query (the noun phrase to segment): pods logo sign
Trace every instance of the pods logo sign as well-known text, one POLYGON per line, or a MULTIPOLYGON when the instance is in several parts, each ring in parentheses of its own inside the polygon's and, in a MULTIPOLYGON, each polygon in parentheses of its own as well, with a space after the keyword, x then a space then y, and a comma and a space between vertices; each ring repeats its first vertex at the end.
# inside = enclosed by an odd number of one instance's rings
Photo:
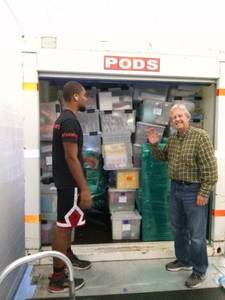
POLYGON ((104 56, 104 69, 107 70, 114 70, 135 71, 140 71, 155 72, 159 72, 160 70, 160 59, 158 58, 137 57, 131 57, 111 56, 104 56))

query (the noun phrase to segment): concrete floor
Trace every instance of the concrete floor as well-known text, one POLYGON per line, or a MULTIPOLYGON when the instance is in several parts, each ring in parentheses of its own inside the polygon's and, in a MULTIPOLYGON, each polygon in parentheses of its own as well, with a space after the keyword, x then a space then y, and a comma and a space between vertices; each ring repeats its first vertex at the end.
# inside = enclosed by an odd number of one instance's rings
MULTIPOLYGON (((145 260, 101 262, 94 262, 90 270, 76 272, 74 276, 84 278, 87 284, 75 294, 78 296, 87 296, 132 293, 142 293, 156 291, 162 291, 183 290, 187 288, 184 285, 186 278, 190 275, 191 271, 169 272, 165 270, 165 264, 171 260, 166 259, 154 259, 150 260, 145 260)), ((17 295, 14 300, 24 300, 28 298, 42 298, 53 298, 56 296, 47 292, 48 277, 52 269, 52 265, 40 265, 34 267, 32 271, 32 275, 27 272, 26 277, 20 288, 23 293, 18 291, 17 295), (30 284, 32 276, 36 283, 36 285, 32 285, 30 284)), ((215 279, 220 270, 225 274, 225 257, 209 257, 209 266, 207 279, 200 288, 210 288, 217 287, 215 279)), ((62 296, 68 296, 68 293, 59 295, 62 296)), ((224 298, 225 296, 225 289, 224 291, 224 298)))

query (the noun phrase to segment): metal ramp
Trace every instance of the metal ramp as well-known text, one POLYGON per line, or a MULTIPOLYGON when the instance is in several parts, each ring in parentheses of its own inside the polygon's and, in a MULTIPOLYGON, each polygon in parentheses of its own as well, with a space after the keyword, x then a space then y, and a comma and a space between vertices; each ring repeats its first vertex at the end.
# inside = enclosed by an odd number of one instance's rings
MULTIPOLYGON (((219 288, 215 282, 215 277, 218 271, 214 266, 225 267, 225 258, 221 257, 209 257, 210 264, 207 279, 199 289, 192 289, 185 288, 184 283, 185 280, 191 273, 186 271, 176 272, 165 272, 165 264, 169 261, 168 259, 121 261, 93 262, 91 270, 81 271, 76 272, 76 276, 84 278, 86 285, 81 289, 76 292, 76 300, 166 300, 201 300, 225 300, 225 289, 219 288)), ((47 292, 48 276, 51 271, 52 265, 34 266, 33 276, 37 278, 38 285, 32 299, 28 297, 25 299, 34 300, 59 300, 68 299, 68 294, 54 295, 47 292)))
MULTIPOLYGON (((199 299, 206 300, 225 300, 225 291, 220 288, 210 288, 208 289, 202 289, 190 290, 176 291, 152 292, 148 293, 128 294, 120 295, 122 294, 112 295, 96 296, 92 296, 76 297, 77 300, 191 300, 201 300, 199 299)), ((40 298, 26 299, 29 300, 50 300, 48 299, 57 300, 65 300, 69 298, 56 298, 40 298)))

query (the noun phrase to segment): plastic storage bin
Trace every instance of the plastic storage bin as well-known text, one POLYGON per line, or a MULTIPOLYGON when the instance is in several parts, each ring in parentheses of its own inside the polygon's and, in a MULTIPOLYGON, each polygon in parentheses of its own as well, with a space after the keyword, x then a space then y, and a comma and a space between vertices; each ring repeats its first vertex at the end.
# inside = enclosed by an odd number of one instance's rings
POLYGON ((155 128, 157 132, 160 137, 161 138, 162 138, 165 127, 165 126, 148 123, 141 122, 137 122, 137 124, 135 136, 135 144, 140 144, 140 145, 146 142, 147 140, 148 130, 151 128, 155 128))
POLYGON ((103 151, 104 165, 104 169, 107 170, 111 170, 124 169, 131 168, 133 167, 132 160, 132 145, 127 143, 117 143, 113 144, 104 144, 102 147, 103 151))
POLYGON ((117 89, 119 90, 113 90, 112 93, 112 98, 113 98, 112 102, 112 106, 113 110, 128 110, 132 109, 132 91, 130 90, 121 90, 117 89))
POLYGON ((131 132, 129 131, 125 131, 127 132, 113 133, 115 132, 107 133, 102 133, 102 136, 103 144, 108 144, 125 143, 131 143, 131 132))
POLYGON ((57 217, 57 191, 54 185, 55 184, 41 184, 40 196, 41 198, 41 216, 42 220, 48 220, 55 221, 57 217))
POLYGON ((110 212, 117 211, 134 211, 135 201, 136 190, 131 190, 133 189, 128 190, 122 189, 115 189, 109 188, 108 191, 108 196, 109 206, 110 212))
POLYGON ((112 226, 112 236, 113 240, 135 240, 140 239, 140 229, 141 217, 137 210, 133 211, 125 211, 113 212, 111 216, 112 226))
POLYGON ((99 95, 99 110, 102 111, 112 110, 113 109, 112 104, 113 101, 112 94, 111 92, 100 92, 99 95))
POLYGON ((110 111, 100 112, 101 125, 103 133, 108 133, 125 131, 129 131, 134 132, 135 130, 135 111, 110 111))
POLYGON ((139 169, 137 168, 132 168, 134 169, 124 170, 118 170, 116 176, 116 188, 119 189, 138 189, 139 187, 139 169))
POLYGON ((51 176, 52 172, 52 143, 42 142, 40 148, 40 156, 41 158, 40 163, 41 161, 41 166, 42 176, 51 176))
POLYGON ((40 103, 40 139, 43 140, 51 140, 52 138, 53 129, 53 125, 55 121, 59 115, 60 111, 60 107, 58 102, 50 102, 48 103, 40 103))
POLYGON ((100 131, 99 118, 99 112, 96 110, 88 110, 85 112, 80 112, 78 115, 77 113, 77 117, 79 121, 83 131, 83 133, 98 132, 100 131))
POLYGON ((102 152, 101 139, 101 134, 99 133, 95 133, 97 134, 83 134, 83 151, 94 151, 98 153, 100 153, 102 152))
POLYGON ((55 228, 55 223, 54 221, 51 221, 47 222, 43 222, 41 225, 41 240, 42 244, 52 244, 54 236, 55 228))
POLYGON ((97 109, 97 89, 95 88, 91 88, 93 89, 87 90, 87 97, 88 99, 86 104, 86 108, 89 109, 97 109))
POLYGON ((132 154, 131 133, 129 132, 121 132, 120 134, 112 133, 103 133, 102 136, 103 141, 102 150, 104 161, 104 170, 128 169, 133 167, 132 158, 132 154))
POLYGON ((139 100, 153 99, 159 101, 166 101, 167 96, 168 92, 168 87, 166 86, 159 86, 157 87, 153 87, 145 88, 139 87, 135 88, 134 93, 134 99, 139 100))
POLYGON ((133 163, 135 168, 140 168, 141 166, 141 145, 137 144, 133 144, 133 163))
POLYGON ((170 102, 161 101, 153 100, 144 100, 142 104, 141 119, 144 122, 154 123, 155 124, 168 125, 169 121, 171 104, 170 102))

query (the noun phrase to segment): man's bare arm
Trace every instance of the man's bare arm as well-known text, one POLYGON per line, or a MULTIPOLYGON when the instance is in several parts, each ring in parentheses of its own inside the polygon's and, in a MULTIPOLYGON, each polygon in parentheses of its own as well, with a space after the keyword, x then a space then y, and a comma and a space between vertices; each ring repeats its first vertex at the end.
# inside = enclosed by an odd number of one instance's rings
POLYGON ((64 142, 63 144, 65 156, 65 159, 72 175, 77 184, 80 189, 80 204, 81 208, 88 208, 92 206, 92 200, 90 191, 83 171, 82 167, 78 158, 78 147, 76 143, 64 142))

